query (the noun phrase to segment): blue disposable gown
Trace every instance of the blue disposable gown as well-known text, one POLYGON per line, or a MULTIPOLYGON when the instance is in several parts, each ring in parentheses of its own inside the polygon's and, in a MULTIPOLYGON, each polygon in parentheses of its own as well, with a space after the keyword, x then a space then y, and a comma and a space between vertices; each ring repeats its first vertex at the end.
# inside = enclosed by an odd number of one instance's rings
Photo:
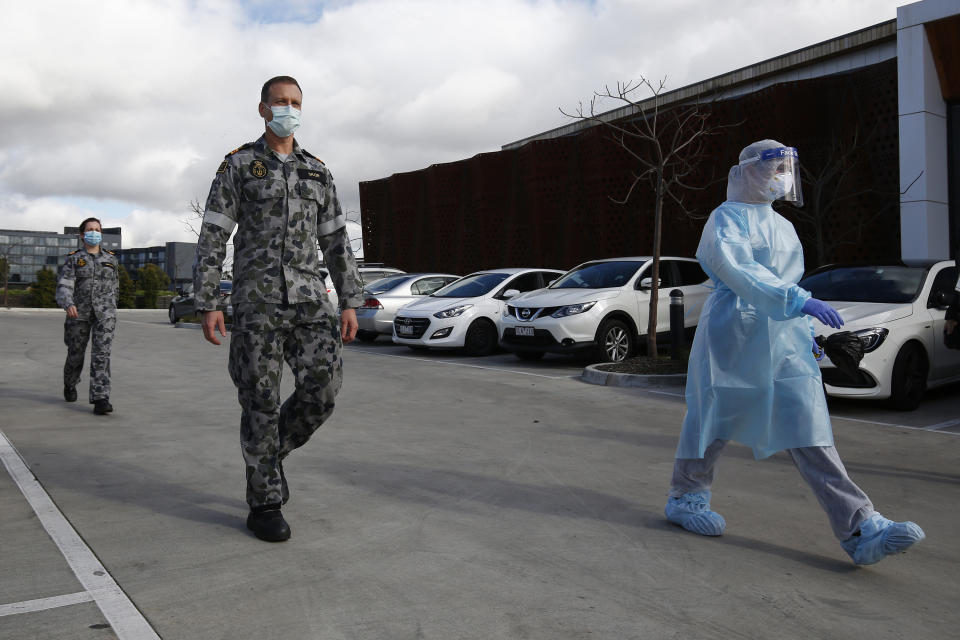
POLYGON ((833 437, 818 366, 812 352, 811 325, 800 309, 811 294, 797 285, 804 272, 802 248, 792 224, 774 211, 769 204, 747 204, 728 200, 714 210, 705 226, 696 256, 716 286, 703 308, 690 355, 686 392, 687 409, 676 457, 681 458, 702 458, 705 450, 716 438, 734 440, 752 448, 757 460, 789 448, 833 445, 833 437))

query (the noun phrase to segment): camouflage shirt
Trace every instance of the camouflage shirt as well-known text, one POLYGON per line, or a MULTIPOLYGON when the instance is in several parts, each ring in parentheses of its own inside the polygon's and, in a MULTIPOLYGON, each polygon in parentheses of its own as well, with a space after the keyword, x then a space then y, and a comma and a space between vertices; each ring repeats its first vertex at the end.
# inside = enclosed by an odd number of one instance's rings
POLYGON ((87 319, 91 317, 104 318, 115 317, 116 313, 119 285, 117 257, 113 253, 102 249, 94 255, 81 248, 69 253, 59 272, 55 296, 58 306, 65 309, 76 305, 80 319, 87 319))
POLYGON ((294 143, 293 152, 282 162, 262 137, 228 154, 218 169, 207 200, 194 265, 195 306, 197 310, 212 310, 217 308, 221 270, 229 238, 235 227, 232 303, 296 303, 328 299, 318 253, 318 245, 339 297, 341 308, 356 308, 363 304, 361 282, 346 231, 346 221, 339 204, 332 176, 323 163, 294 143))

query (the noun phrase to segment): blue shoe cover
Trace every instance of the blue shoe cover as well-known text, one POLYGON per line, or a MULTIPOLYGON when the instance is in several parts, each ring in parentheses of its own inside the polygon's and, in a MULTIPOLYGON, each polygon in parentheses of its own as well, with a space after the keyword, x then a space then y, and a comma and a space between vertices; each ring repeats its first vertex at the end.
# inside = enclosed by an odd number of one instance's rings
POLYGON ((894 522, 885 518, 878 513, 874 513, 860 525, 860 536, 854 536, 840 543, 857 565, 867 565, 877 563, 886 556, 906 551, 911 545, 924 539, 925 535, 922 529, 916 524, 912 522, 894 522))
POLYGON ((725 529, 725 519, 719 514, 710 510, 710 490, 694 493, 687 493, 677 498, 669 497, 664 511, 667 520, 682 527, 687 530, 700 535, 711 536, 721 536, 725 529))

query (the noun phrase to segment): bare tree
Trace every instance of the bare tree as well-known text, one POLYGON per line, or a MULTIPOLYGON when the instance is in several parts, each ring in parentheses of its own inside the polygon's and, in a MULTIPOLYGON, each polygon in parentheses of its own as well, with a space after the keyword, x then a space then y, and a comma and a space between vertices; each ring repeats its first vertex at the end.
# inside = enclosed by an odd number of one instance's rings
MULTIPOLYGON (((191 232, 199 239, 204 213, 204 209, 199 200, 190 200, 187 217, 181 220, 187 230, 191 232)), ((227 250, 222 269, 222 276, 227 279, 232 279, 233 251, 233 243, 231 242, 227 245, 227 250)))
POLYGON ((897 205, 898 190, 879 189, 872 185, 856 185, 856 178, 861 172, 861 167, 867 160, 878 130, 876 125, 864 135, 858 123, 848 132, 834 131, 829 139, 827 150, 823 157, 801 163, 804 197, 803 209, 784 202, 783 208, 793 216, 799 226, 798 234, 814 247, 816 265, 821 265, 835 258, 836 249, 845 245, 859 245, 875 223, 897 205), (848 212, 856 201, 870 196, 879 197, 883 203, 851 221, 848 212), (846 225, 829 225, 839 215, 847 216, 846 225))
POLYGON ((603 91, 595 91, 586 110, 582 101, 573 114, 560 110, 562 114, 575 119, 594 122, 606 128, 610 138, 629 154, 636 163, 630 186, 621 200, 608 195, 613 202, 625 205, 641 183, 649 185, 654 194, 654 233, 652 251, 653 260, 647 335, 647 355, 657 356, 656 331, 663 203, 667 197, 687 215, 693 215, 684 202, 685 192, 704 188, 687 183, 702 159, 705 139, 723 127, 708 125, 709 111, 698 101, 662 109, 665 79, 655 83, 641 76, 636 80, 617 84, 615 91, 606 85, 603 91), (597 113, 598 100, 615 100, 623 106, 618 112, 597 113), (642 101, 634 98, 635 92, 645 88, 652 96, 642 101))

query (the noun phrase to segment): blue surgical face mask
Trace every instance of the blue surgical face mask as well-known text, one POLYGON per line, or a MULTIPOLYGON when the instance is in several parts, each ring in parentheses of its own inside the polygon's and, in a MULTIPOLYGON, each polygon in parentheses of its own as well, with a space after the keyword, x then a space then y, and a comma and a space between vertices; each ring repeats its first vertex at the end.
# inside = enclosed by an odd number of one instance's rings
POLYGON ((271 106, 270 108, 274 118, 266 124, 278 137, 285 138, 291 136, 300 126, 301 111, 289 105, 283 106, 271 106))
POLYGON ((95 246, 100 244, 102 237, 101 232, 97 231, 86 231, 83 235, 83 239, 85 243, 91 246, 95 246))

